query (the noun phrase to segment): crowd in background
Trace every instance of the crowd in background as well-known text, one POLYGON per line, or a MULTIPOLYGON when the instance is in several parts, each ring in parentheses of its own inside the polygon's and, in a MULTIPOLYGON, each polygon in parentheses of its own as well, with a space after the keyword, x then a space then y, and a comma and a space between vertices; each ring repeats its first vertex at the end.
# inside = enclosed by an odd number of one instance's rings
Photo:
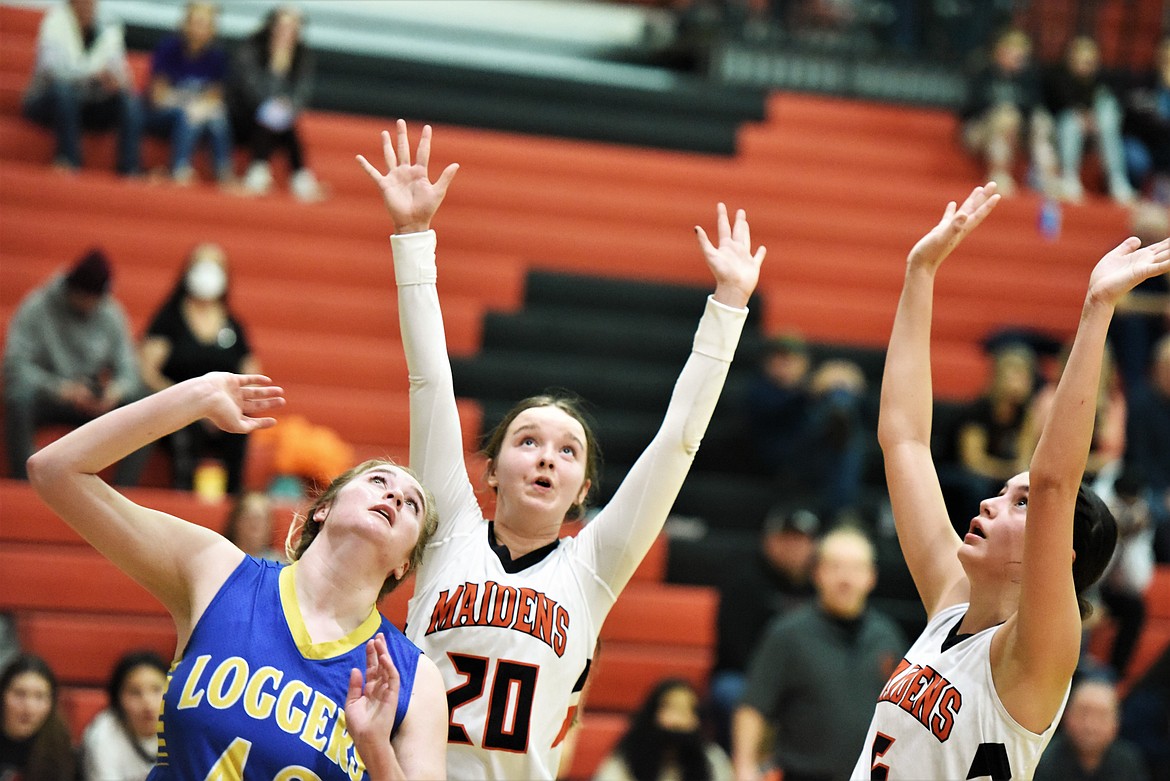
POLYGON ((267 193, 274 184, 270 159, 277 150, 287 155, 290 171, 289 188, 296 197, 309 202, 323 197, 323 189, 308 165, 297 122, 311 95, 315 58, 300 36, 304 18, 293 6, 273 7, 260 28, 236 45, 231 53, 218 38, 218 6, 210 2, 188 2, 178 29, 161 40, 152 52, 145 85, 138 85, 128 59, 122 26, 104 16, 96 0, 71 0, 48 9, 38 33, 36 66, 22 104, 25 117, 52 129, 58 142, 53 166, 66 173, 82 167, 82 131, 116 128, 119 136, 117 170, 125 176, 143 175, 141 142, 144 133, 169 142, 172 157, 165 175, 178 185, 189 185, 196 177, 195 155, 200 144, 207 144, 211 174, 223 187, 255 195, 267 193), (241 182, 236 172, 235 148, 246 149, 248 160, 241 182))
MULTIPOLYGON (((787 332, 770 341, 742 407, 755 453, 789 503, 770 514, 761 533, 759 556, 718 584, 727 609, 720 612, 718 658, 707 696, 682 681, 665 681, 649 695, 598 779, 755 778, 771 767, 792 781, 837 778, 852 766, 858 739, 818 729, 833 717, 865 730, 875 696, 905 645, 900 629, 868 603, 879 565, 868 532, 856 527, 874 469, 874 392, 860 367, 846 360, 813 361, 801 335, 787 332)), ((171 144, 167 177, 183 186, 196 178, 195 149, 206 140, 212 176, 228 189, 263 195, 275 182, 270 157, 279 150, 289 157, 291 192, 307 201, 324 193, 308 166, 296 124, 312 89, 313 57, 300 38, 303 16, 282 5, 230 55, 216 39, 216 7, 190 2, 179 30, 155 48, 145 89, 135 86, 118 25, 104 23, 94 0, 68 0, 47 12, 24 110, 30 119, 52 127, 58 141, 54 167, 67 172, 82 167, 81 132, 116 125, 120 173, 142 175, 141 135, 155 134, 171 144), (237 175, 236 145, 247 150, 247 162, 237 175)), ((1037 778, 1157 778, 1170 772, 1166 735, 1149 726, 1166 723, 1170 690, 1165 653, 1123 702, 1116 683, 1125 677, 1144 623, 1143 595, 1156 563, 1170 563, 1170 292, 1164 278, 1153 280, 1120 305, 1111 335, 1112 367, 1103 379, 1089 475, 1118 518, 1122 540, 1096 601, 1117 628, 1107 659, 1087 659, 1070 701, 1063 731, 1048 749, 1037 778)), ((19 477, 40 425, 80 423, 176 382, 211 371, 258 372, 245 326, 228 304, 230 272, 224 250, 209 242, 193 248, 141 340, 136 343, 112 291, 113 263, 96 247, 28 296, 9 324, 4 358, 7 453, 13 475, 19 477)), ((1026 33, 1012 28, 996 37, 971 84, 962 137, 1004 191, 1020 180, 1052 198, 1076 202, 1097 189, 1134 208, 1134 231, 1147 243, 1166 237, 1170 189, 1170 44, 1163 44, 1151 71, 1118 78, 1103 71, 1093 39, 1075 37, 1062 61, 1038 68, 1026 33), (1100 182, 1084 177, 1087 141, 1100 152, 1100 182)), ((123 658, 109 677, 109 706, 86 729, 80 753, 74 753, 59 709, 57 679, 42 659, 13 656, 1 676, 0 780, 8 762, 27 778, 143 778, 156 752, 154 724, 168 665, 144 651, 123 658), (52 763, 64 750, 76 763, 52 763)), ((954 408, 936 432, 940 473, 954 524, 965 527, 975 506, 1028 463, 1061 366, 1062 349, 1037 334, 1013 331, 988 339, 992 375, 980 398, 954 408)), ((235 497, 226 535, 250 555, 275 559, 270 499, 244 490, 246 439, 194 424, 167 439, 175 489, 194 490, 200 461, 212 456, 222 467, 223 490, 235 497)), ((904 42, 914 3, 775 2, 744 5, 788 22, 839 24, 890 8, 889 36, 904 42)), ((125 458, 113 480, 135 486, 149 452, 125 458)), ((992 15, 1010 4, 987 3, 992 15)))

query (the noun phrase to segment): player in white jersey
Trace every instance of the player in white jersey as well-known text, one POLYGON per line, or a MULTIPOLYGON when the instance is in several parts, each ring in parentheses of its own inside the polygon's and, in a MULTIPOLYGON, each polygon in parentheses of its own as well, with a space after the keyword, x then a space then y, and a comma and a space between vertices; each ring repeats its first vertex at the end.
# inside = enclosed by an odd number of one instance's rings
POLYGON ((563 520, 579 516, 597 471, 596 443, 580 413, 566 400, 540 396, 520 403, 500 424, 485 450, 489 463, 487 482, 497 496, 494 521, 485 520, 467 473, 436 287, 435 236, 429 224, 456 170, 453 164, 431 185, 427 175, 431 130, 425 127, 412 166, 405 123, 399 120, 396 138, 382 134, 388 174, 383 175, 362 157, 358 160, 380 187, 396 229, 392 241, 402 332, 411 379, 411 463, 437 498, 441 524, 418 575, 408 614, 407 633, 441 668, 447 687, 449 714, 448 773, 454 779, 553 779, 603 620, 657 536, 686 475, 720 394, 758 277, 764 249, 751 253, 748 224, 741 210, 732 225, 720 203, 717 248, 698 227, 699 244, 717 281, 660 429, 612 499, 575 538, 558 539, 563 520))
MULTIPOLYGON (((1108 509, 1082 482, 1094 422, 1095 404, 1106 334, 1117 300, 1142 280, 1170 270, 1170 239, 1142 249, 1133 237, 1103 257, 1092 271, 1076 337, 1028 471, 1009 479, 999 495, 984 500, 962 541, 952 529, 929 448, 932 407, 930 332, 934 278, 941 262, 999 201, 994 182, 974 190, 960 208, 950 202, 940 222, 911 251, 885 363, 878 431, 899 541, 928 616, 928 624, 883 689, 852 779, 992 778, 996 781, 1030 778, 1061 714, 1078 659, 1084 604, 1078 595, 1098 578, 1112 555, 1118 532, 1108 509)), ((1008 283, 1003 292, 1026 303, 1029 290, 1008 283)))

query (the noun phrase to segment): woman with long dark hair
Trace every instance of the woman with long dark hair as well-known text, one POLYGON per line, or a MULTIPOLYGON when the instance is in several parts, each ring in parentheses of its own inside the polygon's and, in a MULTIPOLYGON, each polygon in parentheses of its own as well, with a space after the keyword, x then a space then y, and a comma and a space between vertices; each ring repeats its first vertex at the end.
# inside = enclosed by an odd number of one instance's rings
POLYGON ((57 679, 47 662, 38 656, 25 653, 14 658, 0 674, 0 781, 75 781, 75 758, 69 730, 59 711, 57 679))
POLYGON ((593 781, 723 781, 732 777, 732 766, 726 754, 715 744, 706 740, 702 733, 699 712, 699 697, 693 686, 683 679, 672 678, 661 681, 649 694, 631 718, 630 727, 620 740, 612 753, 596 770, 593 781))
POLYGON ((298 199, 310 201, 319 199, 322 195, 319 183, 307 164, 297 123, 312 91, 316 57, 303 40, 304 16, 292 6, 279 6, 270 11, 261 27, 241 43, 234 53, 228 88, 228 103, 236 138, 249 152, 252 160, 244 178, 244 188, 254 194, 265 194, 271 187, 273 178, 269 161, 274 151, 287 154, 291 172, 290 189, 298 199))
POLYGON ((132 651, 122 656, 115 665, 107 684, 108 706, 93 717, 82 737, 81 750, 84 781, 144 781, 158 757, 158 724, 164 691, 167 685, 168 663, 152 651, 132 651))

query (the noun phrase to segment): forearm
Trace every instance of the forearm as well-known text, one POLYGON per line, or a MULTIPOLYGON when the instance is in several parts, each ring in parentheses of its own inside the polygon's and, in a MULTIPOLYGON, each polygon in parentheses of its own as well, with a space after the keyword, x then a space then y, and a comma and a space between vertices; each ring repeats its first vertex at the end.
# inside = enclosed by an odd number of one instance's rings
POLYGON ((761 760, 760 749, 763 743, 766 731, 766 723, 762 714, 751 706, 739 706, 733 714, 732 733, 732 761, 737 779, 749 779, 759 777, 761 760))
POLYGON ((1051 413, 1046 420, 1030 465, 1032 491, 1050 481, 1062 485, 1078 485, 1084 473, 1096 418, 1096 406, 1105 340, 1113 311, 1112 304, 1087 300, 1083 309, 1077 333, 1066 365, 1054 395, 1051 413))
POLYGON ((883 449, 908 440, 929 445, 933 402, 930 360, 930 342, 935 272, 910 265, 907 269, 904 285, 891 332, 882 380, 878 429, 879 440, 883 449))
POLYGON ((587 526, 588 536, 595 540, 598 572, 616 590, 624 586, 659 533, 688 473, 721 393, 747 313, 747 309, 737 309, 720 305, 712 296, 696 333, 693 350, 677 380, 662 424, 654 439, 635 463, 610 502, 594 522, 587 526))
POLYGON ((450 362, 447 354, 444 325, 436 286, 435 233, 426 232, 392 236, 401 335, 408 368, 410 401, 410 463, 447 512, 452 510, 447 503, 461 501, 463 488, 468 485, 463 450, 462 431, 455 399, 450 362))

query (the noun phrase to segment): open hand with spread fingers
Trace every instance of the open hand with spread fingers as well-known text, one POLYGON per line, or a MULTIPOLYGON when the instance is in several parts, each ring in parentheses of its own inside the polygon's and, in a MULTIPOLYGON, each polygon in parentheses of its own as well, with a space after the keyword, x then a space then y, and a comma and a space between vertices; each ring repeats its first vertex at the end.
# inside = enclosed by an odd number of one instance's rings
POLYGON ((744 209, 737 210, 734 226, 730 223, 726 205, 720 202, 717 206, 717 246, 712 243, 701 226, 695 226, 696 235, 708 265, 716 279, 715 300, 722 304, 739 308, 745 307, 758 282, 761 265, 766 253, 766 247, 760 246, 753 255, 751 248, 750 230, 744 209))
POLYGON ((429 229, 431 220, 445 197, 448 188, 459 166, 454 163, 447 166, 435 182, 429 180, 428 170, 432 133, 431 125, 424 125, 415 156, 415 163, 411 163, 410 147, 406 121, 398 119, 394 139, 388 131, 382 131, 382 142, 387 171, 384 175, 361 154, 355 158, 379 187, 398 234, 421 232, 429 229))
POLYGON ((907 260, 910 264, 935 270, 963 240, 975 228, 986 218, 1001 199, 994 181, 973 190, 960 207, 953 200, 947 206, 941 219, 912 249, 907 260))
POLYGON ((1130 237, 1100 259, 1091 273, 1087 297, 1093 301, 1114 305, 1127 293, 1146 279, 1170 272, 1170 238, 1141 248, 1138 237, 1130 237))
POLYGON ((400 685, 400 676, 390 656, 384 635, 380 633, 366 643, 367 666, 364 682, 361 672, 355 668, 351 670, 345 711, 347 727, 361 756, 367 761, 367 767, 387 762, 386 757, 390 751, 390 739, 397 711, 400 685))
POLYGON ((285 405, 282 388, 273 385, 271 379, 263 375, 244 375, 221 372, 213 372, 203 376, 203 380, 209 383, 209 392, 206 397, 204 416, 223 431, 243 434, 276 425, 276 419, 263 415, 285 405))

